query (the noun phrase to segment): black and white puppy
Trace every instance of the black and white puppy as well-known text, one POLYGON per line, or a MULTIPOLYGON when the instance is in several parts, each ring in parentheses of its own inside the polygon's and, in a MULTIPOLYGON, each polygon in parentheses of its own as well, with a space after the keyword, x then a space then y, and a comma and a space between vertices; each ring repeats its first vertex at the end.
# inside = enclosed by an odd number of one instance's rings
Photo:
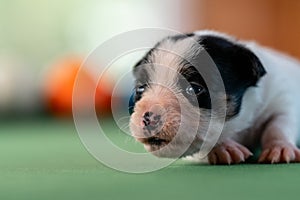
MULTIPOLYGON (((252 155, 251 151, 259 145, 263 149, 258 161, 263 163, 300 162, 300 150, 295 146, 300 130, 300 64, 297 60, 272 50, 260 46, 253 42, 238 41, 234 38, 224 34, 211 31, 200 31, 188 34, 171 36, 162 40, 139 61, 134 68, 134 75, 136 79, 136 86, 132 106, 132 113, 130 123, 130 127, 132 134, 138 141, 143 143, 147 150, 160 157, 176 157, 182 149, 189 145, 180 156, 193 155, 199 151, 204 141, 209 119, 220 117, 217 112, 212 112, 212 93, 219 93, 211 90, 217 82, 213 80, 216 75, 213 70, 203 77, 199 70, 211 67, 203 61, 203 52, 207 52, 215 64, 222 79, 226 94, 215 95, 217 99, 225 101, 226 105, 225 123, 217 143, 207 156, 210 164, 230 164, 243 162, 252 155), (185 128, 181 130, 182 136, 173 141, 181 125, 185 128), (197 62, 196 66, 185 60, 193 60, 197 62), (176 51, 176 55, 166 51, 164 50, 176 51), (212 80, 209 88, 206 80, 212 80), (182 77, 187 81, 181 81, 182 77), (196 118, 200 115, 200 120, 196 118)), ((206 133, 213 135, 213 131, 206 133)))

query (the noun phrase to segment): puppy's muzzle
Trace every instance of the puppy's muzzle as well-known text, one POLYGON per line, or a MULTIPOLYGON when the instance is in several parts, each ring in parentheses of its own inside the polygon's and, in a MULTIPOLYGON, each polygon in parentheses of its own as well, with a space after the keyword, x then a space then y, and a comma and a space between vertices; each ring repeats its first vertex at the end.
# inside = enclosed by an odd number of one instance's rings
POLYGON ((166 111, 161 105, 157 104, 156 104, 152 106, 142 115, 141 119, 141 123, 140 123, 143 128, 143 137, 142 142, 147 144, 154 145, 162 145, 160 144, 166 142, 164 139, 160 138, 160 133, 164 126, 165 121, 166 117, 166 111))

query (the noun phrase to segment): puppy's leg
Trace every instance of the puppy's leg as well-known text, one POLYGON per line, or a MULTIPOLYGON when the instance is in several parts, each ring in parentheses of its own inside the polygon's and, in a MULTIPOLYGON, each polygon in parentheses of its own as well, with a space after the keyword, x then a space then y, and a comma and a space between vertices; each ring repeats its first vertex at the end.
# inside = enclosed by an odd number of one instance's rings
POLYGON ((208 160, 210 164, 237 164, 243 162, 249 157, 253 154, 244 146, 238 143, 231 139, 227 139, 221 143, 216 145, 208 155, 208 160))
POLYGON ((261 141, 262 147, 262 152, 259 158, 259 162, 266 163, 283 163, 296 162, 300 162, 300 150, 296 147, 297 131, 295 124, 294 119, 285 115, 280 115, 271 119, 264 131, 262 135, 261 141))

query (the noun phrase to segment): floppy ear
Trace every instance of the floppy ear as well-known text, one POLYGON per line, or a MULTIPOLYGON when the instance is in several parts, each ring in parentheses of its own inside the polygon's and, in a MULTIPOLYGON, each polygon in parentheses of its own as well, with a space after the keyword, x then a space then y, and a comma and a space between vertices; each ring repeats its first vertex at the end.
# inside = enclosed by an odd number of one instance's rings
POLYGON ((226 118, 229 119, 233 117, 239 113, 242 103, 242 99, 245 92, 248 88, 252 86, 256 86, 261 77, 267 73, 259 59, 251 50, 239 43, 233 39, 228 39, 224 37, 208 35, 206 36, 201 36, 199 42, 204 48, 210 56, 216 65, 220 73, 223 80, 224 85, 227 98, 227 109, 226 118))
POLYGON ((266 74, 266 72, 262 64, 258 58, 253 52, 246 48, 240 45, 234 45, 232 54, 233 55, 232 60, 232 65, 234 69, 239 77, 241 81, 250 86, 255 86, 259 79, 266 74))
POLYGON ((237 90, 245 89, 251 86, 255 86, 259 80, 266 72, 262 64, 256 55, 250 50, 241 44, 234 40, 216 36, 201 36, 200 43, 205 49, 211 57, 217 66, 223 79, 226 91, 230 93, 234 92, 237 90))

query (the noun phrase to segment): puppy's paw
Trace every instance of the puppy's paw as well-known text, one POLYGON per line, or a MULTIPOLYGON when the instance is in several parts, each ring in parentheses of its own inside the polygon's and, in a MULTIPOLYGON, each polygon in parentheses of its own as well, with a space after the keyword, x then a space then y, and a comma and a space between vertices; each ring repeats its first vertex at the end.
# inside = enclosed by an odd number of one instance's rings
POLYGON ((262 152, 259 158, 258 162, 263 163, 283 163, 296 162, 300 162, 300 151, 297 147, 286 141, 272 141, 266 144, 265 144, 262 152))
POLYGON ((219 144, 213 148, 211 152, 208 155, 208 160, 210 164, 237 164, 243 162, 252 155, 253 155, 247 148, 240 144, 232 140, 227 140, 219 144))

